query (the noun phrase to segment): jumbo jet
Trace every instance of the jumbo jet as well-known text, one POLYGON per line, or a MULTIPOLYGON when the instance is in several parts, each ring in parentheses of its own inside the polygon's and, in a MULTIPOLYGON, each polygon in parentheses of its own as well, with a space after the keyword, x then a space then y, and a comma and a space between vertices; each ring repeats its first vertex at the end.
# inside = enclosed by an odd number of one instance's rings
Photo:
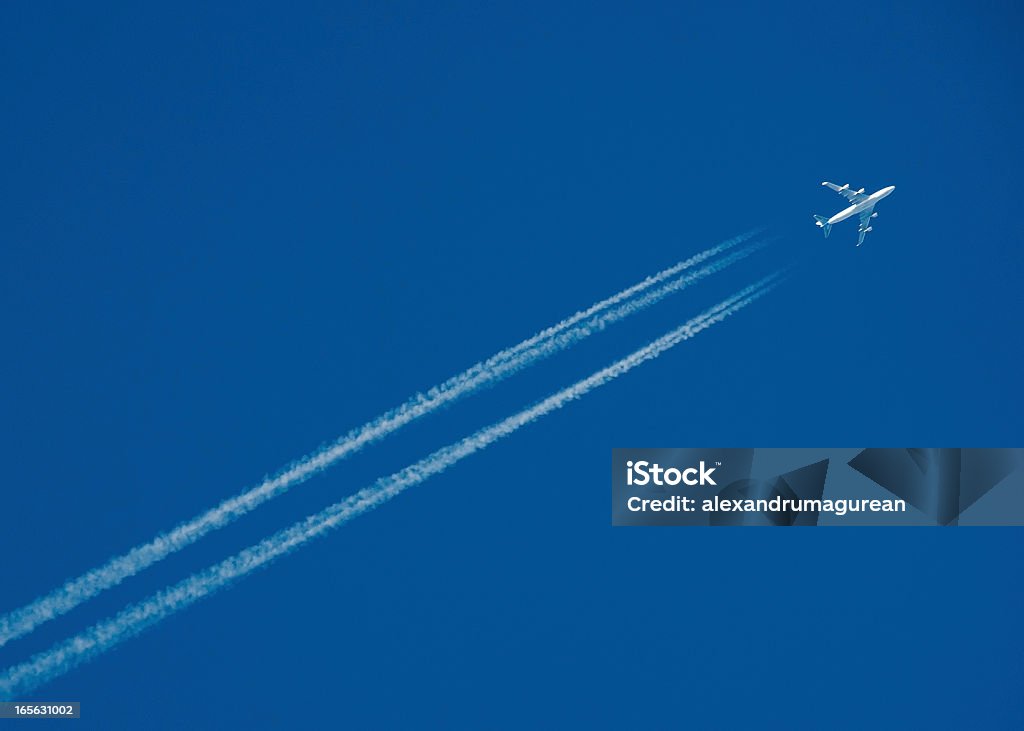
POLYGON ((867 233, 873 230, 869 222, 879 214, 873 210, 876 204, 895 190, 895 186, 889 186, 869 195, 864 195, 864 187, 856 191, 850 190, 849 184, 845 184, 841 187, 829 182, 823 182, 822 185, 830 188, 846 198, 852 205, 829 218, 822 216, 814 215, 816 225, 824 230, 824 236, 828 238, 832 225, 858 214, 860 218, 858 247, 862 244, 867 233))

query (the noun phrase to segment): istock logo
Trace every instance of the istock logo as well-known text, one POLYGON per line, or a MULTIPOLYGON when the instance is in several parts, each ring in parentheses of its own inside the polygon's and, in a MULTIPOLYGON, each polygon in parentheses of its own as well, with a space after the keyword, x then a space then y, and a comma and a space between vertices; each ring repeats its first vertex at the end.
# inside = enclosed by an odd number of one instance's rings
POLYGON ((716 462, 716 467, 706 467, 706 463, 702 460, 697 467, 690 467, 682 470, 675 468, 664 469, 657 463, 651 463, 647 461, 631 461, 626 461, 627 473, 627 485, 634 485, 643 486, 651 483, 658 486, 674 486, 682 483, 688 486, 707 485, 716 486, 717 484, 711 476, 717 467, 721 466, 721 462, 716 462))

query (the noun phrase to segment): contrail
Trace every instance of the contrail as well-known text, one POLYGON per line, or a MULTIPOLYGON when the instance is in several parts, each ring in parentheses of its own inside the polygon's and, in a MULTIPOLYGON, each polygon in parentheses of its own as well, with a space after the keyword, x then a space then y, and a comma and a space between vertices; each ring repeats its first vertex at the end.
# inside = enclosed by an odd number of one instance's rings
POLYGON ((644 279, 640 282, 598 302, 549 328, 540 332, 515 346, 499 353, 485 361, 474 366, 450 381, 455 380, 478 369, 485 369, 511 357, 543 340, 559 333, 585 319, 625 300, 642 291, 651 287, 753 238, 764 231, 764 227, 760 227, 723 242, 644 279))
POLYGON ((330 444, 292 463, 274 476, 162 534, 65 583, 61 587, 0 618, 0 647, 69 611, 84 602, 224 526, 365 447, 397 431, 404 426, 487 385, 495 383, 544 358, 554 354, 744 258, 767 245, 771 240, 752 243, 695 270, 696 266, 743 243, 761 232, 757 229, 717 245, 648 278, 479 363, 350 432, 330 444))
POLYGON ((172 614, 352 519, 379 506, 407 489, 440 473, 467 457, 624 374, 728 317, 768 293, 782 281, 782 272, 776 272, 740 291, 674 330, 588 377, 505 419, 480 430, 389 476, 377 480, 374 484, 211 567, 155 594, 19 665, 9 668, 0 678, 0 699, 19 697, 128 639, 172 614))

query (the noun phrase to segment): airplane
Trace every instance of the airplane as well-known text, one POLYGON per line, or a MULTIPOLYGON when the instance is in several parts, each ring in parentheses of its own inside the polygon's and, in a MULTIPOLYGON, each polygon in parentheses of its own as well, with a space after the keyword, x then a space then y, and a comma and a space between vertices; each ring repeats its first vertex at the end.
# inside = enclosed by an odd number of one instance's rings
POLYGON ((845 184, 841 187, 829 182, 823 182, 821 186, 827 186, 849 200, 852 205, 829 218, 823 216, 813 215, 817 226, 825 231, 823 235, 827 238, 833 225, 856 214, 860 215, 858 247, 862 244, 867 233, 873 230, 869 222, 879 214, 873 210, 878 202, 889 195, 895 190, 895 186, 889 186, 869 195, 864 195, 864 187, 856 191, 850 190, 849 184, 845 184))

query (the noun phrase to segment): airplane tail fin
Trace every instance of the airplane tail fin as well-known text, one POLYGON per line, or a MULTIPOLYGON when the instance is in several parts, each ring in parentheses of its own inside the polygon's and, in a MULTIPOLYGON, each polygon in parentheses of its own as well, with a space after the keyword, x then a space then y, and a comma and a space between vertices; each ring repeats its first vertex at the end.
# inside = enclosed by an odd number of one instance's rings
POLYGON ((828 223, 828 219, 826 217, 818 215, 814 215, 814 218, 818 227, 823 229, 825 238, 828 238, 832 227, 832 225, 828 223))

